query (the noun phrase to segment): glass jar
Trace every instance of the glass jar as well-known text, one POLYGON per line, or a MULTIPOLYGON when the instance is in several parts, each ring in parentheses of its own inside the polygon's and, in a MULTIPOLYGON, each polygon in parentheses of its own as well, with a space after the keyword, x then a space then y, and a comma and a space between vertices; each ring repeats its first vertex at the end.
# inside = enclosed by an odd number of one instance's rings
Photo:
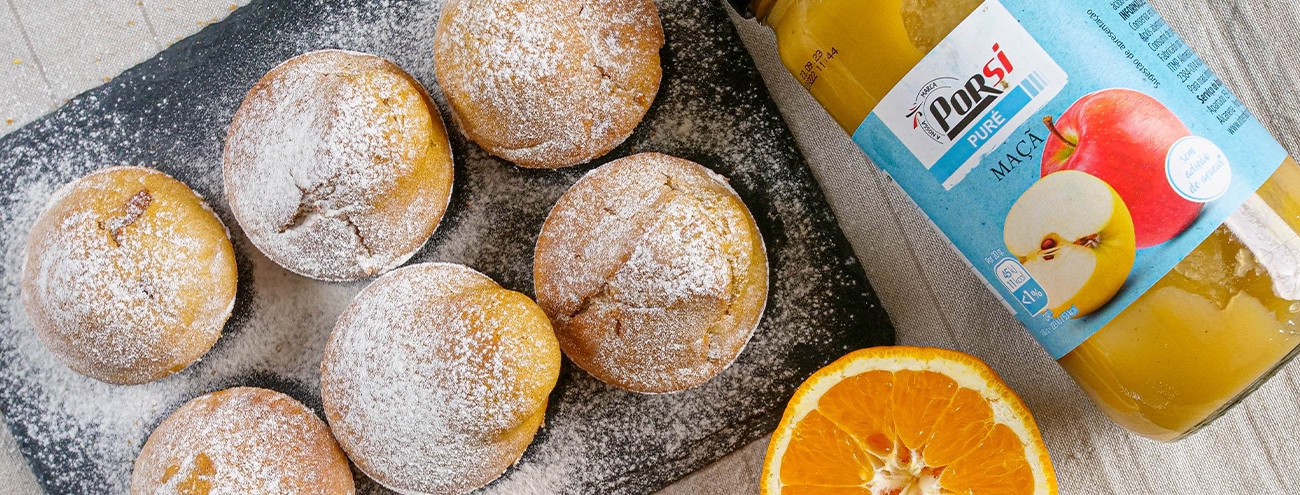
MULTIPOLYGON (((1300 166, 1288 157, 1250 198, 1181 261, 1094 334, 1057 360, 1095 404, 1116 423, 1144 437, 1162 441, 1175 441, 1208 424, 1264 382, 1296 354, 1300 338, 1295 322, 1300 306, 1300 166)), ((854 134, 882 100, 925 56, 984 2, 970 0, 733 0, 734 5, 774 30, 782 63, 848 133, 854 134)))

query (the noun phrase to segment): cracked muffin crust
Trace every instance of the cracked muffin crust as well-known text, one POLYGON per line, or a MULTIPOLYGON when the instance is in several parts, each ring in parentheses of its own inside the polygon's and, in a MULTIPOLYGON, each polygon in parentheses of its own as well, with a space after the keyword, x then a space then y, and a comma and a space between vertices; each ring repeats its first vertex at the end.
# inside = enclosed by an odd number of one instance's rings
POLYGON ((239 387, 215 392, 192 399, 173 412, 152 432, 134 463, 130 484, 130 495, 278 494, 289 495, 352 495, 355 491, 352 473, 347 460, 324 423, 307 407, 286 394, 261 388, 239 387))
POLYGON ((38 336, 63 363, 80 373, 111 384, 141 384, 167 376, 197 361, 217 341, 233 309, 237 280, 236 262, 228 234, 220 220, 188 186, 159 171, 138 167, 114 167, 98 170, 61 188, 32 227, 24 255, 20 299, 38 336))
POLYGON ((585 163, 608 152, 626 139, 643 118, 659 88, 661 73, 659 51, 664 43, 664 34, 653 0, 450 0, 444 6, 436 33, 434 55, 436 73, 461 131, 489 153, 529 168, 559 168, 585 163))
POLYGON ((384 486, 404 494, 463 494, 491 482, 519 460, 543 421, 548 397, 558 379, 561 352, 545 313, 528 296, 506 289, 469 267, 444 263, 411 264, 381 277, 365 288, 340 316, 326 346, 321 367, 322 402, 331 428, 344 450, 360 470, 384 486))
POLYGON ((378 275, 404 263, 422 247, 445 214, 452 188, 453 165, 449 142, 439 113, 421 84, 393 63, 373 55, 327 49, 294 57, 269 72, 251 89, 231 123, 226 143, 223 170, 226 196, 238 222, 254 245, 272 261, 300 275, 327 281, 348 281, 378 275))
POLYGON ((768 284, 767 259, 762 237, 748 209, 722 177, 693 162, 657 153, 644 153, 612 161, 581 178, 559 200, 544 223, 535 251, 534 276, 537 301, 551 320, 564 353, 585 370, 610 385, 643 393, 672 393, 703 384, 732 363, 753 334, 765 306, 768 284))

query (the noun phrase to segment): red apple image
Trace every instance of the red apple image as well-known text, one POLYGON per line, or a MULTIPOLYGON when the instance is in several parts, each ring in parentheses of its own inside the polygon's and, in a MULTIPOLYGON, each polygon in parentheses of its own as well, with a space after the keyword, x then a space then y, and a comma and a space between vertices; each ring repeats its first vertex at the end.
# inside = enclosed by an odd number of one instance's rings
POLYGON ((1192 134, 1189 128, 1163 104, 1146 94, 1131 89, 1107 89, 1087 95, 1077 101, 1055 123, 1050 116, 1044 119, 1051 134, 1045 145, 1041 171, 1043 176, 1062 170, 1082 171, 1101 179, 1115 189, 1129 209, 1134 223, 1137 248, 1145 248, 1166 242, 1184 231, 1199 215, 1203 204, 1186 200, 1176 192, 1167 179, 1165 167, 1167 153, 1175 142, 1192 134))

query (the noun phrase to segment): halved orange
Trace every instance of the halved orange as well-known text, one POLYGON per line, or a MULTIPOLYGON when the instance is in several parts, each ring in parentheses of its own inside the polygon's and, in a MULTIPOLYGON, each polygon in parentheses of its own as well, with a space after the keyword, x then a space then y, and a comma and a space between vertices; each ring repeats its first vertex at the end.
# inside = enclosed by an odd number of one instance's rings
POLYGON ((761 480, 762 493, 772 495, 927 495, 950 494, 994 495, 1057 494, 1057 486, 1052 464, 1034 419, 1018 396, 985 363, 973 356, 951 350, 897 346, 871 348, 853 352, 815 373, 795 392, 769 445, 761 480))

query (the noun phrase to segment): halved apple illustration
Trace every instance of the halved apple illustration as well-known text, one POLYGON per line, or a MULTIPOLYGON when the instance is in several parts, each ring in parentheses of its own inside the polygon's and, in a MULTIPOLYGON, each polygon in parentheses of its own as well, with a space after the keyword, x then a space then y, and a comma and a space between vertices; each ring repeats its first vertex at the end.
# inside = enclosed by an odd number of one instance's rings
POLYGON ((1004 240, 1008 249, 1045 290, 1049 309, 1056 318, 1074 306, 1079 310, 1075 318, 1091 313, 1106 304, 1119 290, 1132 270, 1136 252, 1135 230, 1131 214, 1118 193, 1107 183, 1085 172, 1067 170, 1046 175, 1027 190, 1011 208, 1004 224, 1004 240))

